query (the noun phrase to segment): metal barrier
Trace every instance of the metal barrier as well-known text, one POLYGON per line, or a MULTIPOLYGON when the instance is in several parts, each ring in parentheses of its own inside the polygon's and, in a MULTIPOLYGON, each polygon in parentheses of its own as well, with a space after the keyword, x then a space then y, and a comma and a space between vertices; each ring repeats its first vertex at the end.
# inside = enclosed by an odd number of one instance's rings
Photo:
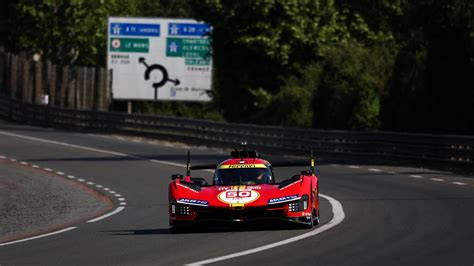
POLYGON ((474 137, 468 136, 415 134, 372 131, 350 131, 303 129, 219 122, 174 117, 142 115, 94 111, 85 111, 38 105, 23 102, 0 95, 0 117, 20 122, 43 126, 74 130, 89 130, 148 136, 174 141, 190 142, 212 146, 228 147, 235 147, 244 139, 248 140, 252 146, 261 150, 283 153, 293 155, 306 155, 311 147, 320 159, 328 161, 338 161, 367 163, 412 164, 420 166, 431 166, 473 172, 474 168, 474 137))

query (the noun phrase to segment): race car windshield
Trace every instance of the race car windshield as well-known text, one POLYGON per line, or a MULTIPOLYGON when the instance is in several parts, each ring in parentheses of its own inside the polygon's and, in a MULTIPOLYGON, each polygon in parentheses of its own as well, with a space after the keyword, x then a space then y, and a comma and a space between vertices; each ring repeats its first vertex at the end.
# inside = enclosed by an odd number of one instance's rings
POLYGON ((271 179, 271 171, 267 168, 255 168, 251 169, 220 169, 216 170, 214 178, 216 185, 228 186, 233 185, 248 185, 267 184, 271 179))

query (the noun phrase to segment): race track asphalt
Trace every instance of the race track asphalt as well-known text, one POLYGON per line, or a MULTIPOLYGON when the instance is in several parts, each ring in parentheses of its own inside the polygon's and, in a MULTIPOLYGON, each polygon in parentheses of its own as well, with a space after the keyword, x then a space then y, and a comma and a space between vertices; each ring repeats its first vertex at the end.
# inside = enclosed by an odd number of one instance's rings
MULTIPOLYGON (((183 172, 185 168, 160 161, 184 164, 187 150, 191 151, 194 164, 219 162, 228 152, 204 147, 188 147, 180 144, 126 137, 67 132, 15 124, 0 121, 0 155, 83 179, 83 183, 91 182, 94 189, 101 190, 107 187, 116 208, 125 207, 121 212, 93 223, 82 222, 72 226, 77 228, 58 234, 15 244, 0 246, 0 265, 182 265, 230 254, 272 243, 309 232, 303 229, 241 230, 227 229, 171 234, 168 229, 167 189, 171 174, 183 172)), ((474 179, 430 170, 396 167, 332 165, 317 166, 321 192, 341 202, 345 213, 345 219, 338 225, 324 232, 302 240, 260 252, 214 263, 218 265, 461 265, 474 265, 474 179)), ((325 200, 321 202, 322 226, 332 219, 331 205, 325 200)), ((286 168, 277 170, 277 179, 298 173, 302 168, 286 168)))

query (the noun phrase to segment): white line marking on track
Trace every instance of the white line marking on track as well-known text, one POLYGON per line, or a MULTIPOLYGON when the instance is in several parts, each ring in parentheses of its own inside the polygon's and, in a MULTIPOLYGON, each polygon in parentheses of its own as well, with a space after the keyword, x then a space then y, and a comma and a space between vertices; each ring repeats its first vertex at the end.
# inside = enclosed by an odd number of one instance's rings
POLYGON ((164 161, 152 159, 151 161, 150 159, 151 162, 164 164, 169 165, 180 167, 185 167, 185 165, 183 164, 176 163, 164 161))
MULTIPOLYGON (((257 248, 225 256, 207 260, 194 263, 196 265, 214 262, 228 259, 258 252, 297 241, 320 233, 329 229, 339 224, 344 220, 345 216, 341 203, 331 197, 320 194, 320 196, 327 199, 332 206, 334 217, 330 222, 319 227, 307 233, 271 244, 257 248)), ((186 167, 182 164, 158 160, 149 160, 142 157, 129 155, 122 153, 115 152, 99 149, 72 144, 61 142, 53 141, 14 134, 2 131, 0 131, 0 134, 7 135, 32 140, 75 148, 92 151, 124 157, 146 160, 156 163, 158 163, 180 167, 186 167)), ((87 221, 90 222, 94 222, 108 217, 121 211, 126 207, 118 207, 116 210, 97 218, 87 221)), ((120 205, 126 205, 126 202, 121 202, 120 205)), ((122 197, 117 200, 124 200, 122 197)), ((341 165, 332 165, 336 167, 341 165)), ((104 190, 109 190, 108 188, 104 188, 104 190)))
POLYGON ((418 175, 410 175, 410 177, 417 178, 422 178, 422 176, 418 175))
POLYGON ((114 196, 118 197, 122 197, 122 195, 120 194, 115 194, 114 196))
MULTIPOLYGON (((246 255, 289 243, 315 235, 327 230, 335 226, 344 220, 345 216, 341 203, 331 197, 320 194, 323 197, 329 200, 333 208, 334 217, 330 222, 307 233, 299 236, 288 239, 268 245, 255 249, 249 250, 227 256, 233 257, 246 255)), ((84 146, 49 140, 32 137, 1 131, 0 134, 15 137, 36 141, 46 143, 54 144, 74 148, 97 152, 100 153, 109 154, 118 156, 143 160, 180 167, 186 167, 182 164, 152 159, 152 160, 142 157, 130 155, 123 153, 116 152, 88 147, 84 146)), ((118 209, 106 215, 112 215, 118 212, 118 209)), ((224 260, 220 256, 217 261, 224 260)), ((333 165, 337 167, 341 165, 333 165)))
POLYGON ((92 151, 109 154, 125 157, 135 158, 133 157, 135 156, 130 156, 123 153, 108 151, 89 147, 61 142, 44 139, 27 136, 18 134, 11 133, 3 131, 0 131, 0 134, 24 139, 36 141, 40 142, 53 144, 60 145, 68 147, 86 150, 92 151))
POLYGON ((111 190, 110 192, 109 190, 109 193, 114 194, 117 192, 111 190))
POLYGON ((376 172, 381 172, 381 170, 376 168, 370 168, 367 170, 371 171, 376 172))
POLYGON ((88 185, 94 185, 94 182, 87 182, 88 185))
POLYGON ((37 169, 41 167, 37 165, 32 165, 32 167, 37 169))
POLYGON ((90 220, 88 221, 87 222, 87 223, 91 223, 96 222, 98 221, 106 218, 122 211, 125 207, 117 207, 115 210, 106 214, 90 220))
POLYGON ((444 179, 440 178, 429 178, 433 181, 441 182, 446 181, 444 179))
MULTIPOLYGON (((104 150, 83 146, 61 142, 32 137, 7 132, 3 131, 0 131, 0 135, 3 135, 40 142, 52 144, 65 146, 67 147, 85 150, 101 153, 109 154, 117 156, 137 159, 151 161, 147 159, 142 157, 128 155, 123 153, 115 152, 104 150)), ((0 246, 8 244, 11 244, 30 240, 54 234, 58 234, 63 232, 77 228, 78 227, 70 227, 54 232, 31 238, 28 238, 20 240, 2 244, 0 246)), ((87 222, 94 222, 105 218, 115 214, 123 210, 125 207, 121 206, 115 210, 100 217, 93 219, 87 222)), ((155 161, 160 163, 172 165, 177 165, 184 168, 184 165, 179 165, 174 163, 170 163, 162 161, 155 161)), ((121 202, 120 205, 126 205, 124 198, 118 198, 121 202)), ((49 171, 53 171, 53 169, 48 168, 44 168, 44 170, 49 171)), ((85 182, 87 180, 81 179, 76 179, 81 182, 85 182)), ((69 175, 66 177, 73 179, 76 177, 69 175)), ((95 185, 99 188, 104 187, 101 185, 95 185)), ((18 160, 12 159, 9 160, 16 162, 18 160)), ((108 188, 103 188, 106 190, 111 190, 108 188)))
POLYGON ((355 169, 360 169, 361 167, 360 166, 350 165, 349 164, 348 168, 355 169))
POLYGON ((65 175, 64 172, 57 171, 56 174, 61 175, 65 175))
POLYGON ((20 162, 21 165, 28 165, 28 163, 26 162, 20 162))
POLYGON ((9 242, 1 243, 0 242, 0 246, 4 246, 17 243, 23 242, 36 239, 53 235, 58 234, 75 229, 78 227, 70 227, 66 228, 45 234, 27 238, 9 242))
POLYGON ((109 191, 110 189, 106 187, 102 189, 105 189, 103 190, 109 191))
POLYGON ((0 159, 6 159, 6 156, 0 156, 0 159))
POLYGON ((463 186, 468 184, 461 182, 452 182, 452 184, 461 185, 463 186))
POLYGON ((191 263, 185 265, 202 265, 222 261, 263 251, 294 242, 319 234, 337 225, 343 221, 345 217, 345 214, 341 203, 335 199, 331 197, 324 195, 320 194, 320 196, 328 200, 332 207, 333 217, 331 221, 306 233, 290 238, 270 244, 255 248, 223 256, 200 261, 191 263))
POLYGON ((151 160, 143 157, 125 154, 125 153, 116 152, 84 146, 62 142, 55 141, 38 138, 6 132, 4 131, 0 131, 0 134, 29 140, 52 144, 65 146, 67 147, 74 148, 91 151, 101 153, 107 154, 136 159, 149 161, 162 164, 176 166, 181 167, 185 167, 185 165, 176 163, 158 160, 151 159, 151 160))
POLYGON ((17 162, 17 160, 12 158, 10 159, 9 160, 13 162, 17 162))

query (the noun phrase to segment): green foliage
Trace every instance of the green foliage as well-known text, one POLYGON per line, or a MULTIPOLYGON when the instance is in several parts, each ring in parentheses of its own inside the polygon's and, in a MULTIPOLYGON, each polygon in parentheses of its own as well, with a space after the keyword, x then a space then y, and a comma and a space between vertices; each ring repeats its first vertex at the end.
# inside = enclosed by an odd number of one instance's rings
POLYGON ((292 75, 298 71, 301 66, 316 60, 322 52, 329 44, 343 40, 346 36, 341 31, 337 24, 337 14, 333 1, 319 0, 315 1, 303 0, 295 0, 255 1, 251 0, 229 1, 210 0, 204 2, 194 1, 193 6, 195 17, 210 22, 213 26, 213 43, 215 74, 214 89, 216 103, 223 109, 226 119, 239 122, 256 121, 261 108, 261 104, 255 105, 255 90, 252 94, 249 88, 260 88, 270 94, 277 94, 285 82, 286 77, 292 75))
POLYGON ((0 7, 0 44, 15 52, 26 51, 30 53, 38 52, 55 63, 100 66, 105 65, 106 39, 106 20, 108 16, 169 17, 190 17, 213 24, 212 36, 214 71, 213 89, 214 101, 208 105, 177 103, 143 104, 142 111, 164 114, 290 126, 309 126, 321 128, 362 129, 379 129, 427 132, 474 133, 474 28, 474 0, 384 0, 376 1, 354 0, 205 0, 201 1, 181 0, 131 0, 127 1, 111 0, 90 1, 84 0, 12 0, 3 2, 0 7))
POLYGON ((312 91, 296 85, 285 85, 274 97, 268 109, 265 119, 272 124, 295 127, 310 127, 312 122, 312 114, 311 110, 312 96, 312 91))
POLYGON ((12 33, 5 42, 9 50, 20 52, 21 51, 38 52, 44 57, 58 64, 72 64, 92 66, 104 66, 106 53, 107 21, 108 16, 144 16, 187 17, 189 11, 185 1, 149 1, 139 0, 131 1, 109 0, 92 1, 86 0, 46 0, 40 1, 16 0, 11 2, 8 6, 11 10, 8 27, 12 33))
POLYGON ((198 2, 196 15, 206 21, 210 21, 216 30, 216 34, 224 34, 228 37, 227 41, 244 48, 260 53, 277 64, 284 65, 291 64, 293 60, 301 58, 302 53, 301 49, 318 49, 321 44, 332 38, 337 37, 332 34, 334 25, 334 11, 333 1, 293 0, 257 1, 252 0, 226 1, 213 0, 199 3, 198 2), (219 30, 226 29, 225 33, 219 30))
POLYGON ((105 64, 106 22, 109 14, 122 14, 133 13, 134 6, 130 3, 123 3, 117 0, 104 0, 98 1, 76 0, 55 1, 51 0, 38 2, 25 0, 18 0, 11 4, 14 19, 10 23, 11 32, 17 34, 11 34, 7 45, 10 50, 36 52, 58 64, 101 65, 105 64))
POLYGON ((376 47, 366 48, 357 43, 353 43, 332 48, 327 53, 323 65, 323 70, 320 83, 315 95, 314 112, 314 125, 319 128, 337 128, 342 129, 346 128, 357 129, 377 129, 380 125, 380 97, 384 95, 387 89, 386 85, 391 73, 391 67, 392 57, 388 48, 380 47, 376 47))
POLYGON ((474 134, 474 89, 474 19, 474 2, 460 0, 448 1, 420 0, 407 5, 404 11, 406 15, 400 21, 402 25, 398 34, 398 43, 401 48, 396 61, 390 95, 383 101, 384 129, 422 132, 474 134))
POLYGON ((185 18, 190 17, 191 11, 190 0, 172 0, 168 1, 164 0, 152 0, 154 1, 146 0, 142 0, 130 1, 127 2, 136 2, 137 14, 142 17, 156 17, 179 18, 185 18))

